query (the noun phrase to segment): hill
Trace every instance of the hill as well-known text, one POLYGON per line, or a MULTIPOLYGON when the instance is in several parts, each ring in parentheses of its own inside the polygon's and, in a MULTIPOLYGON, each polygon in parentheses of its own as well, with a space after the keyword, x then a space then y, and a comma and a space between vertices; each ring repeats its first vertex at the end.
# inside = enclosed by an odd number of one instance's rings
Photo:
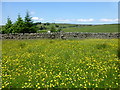
MULTIPOLYGON (((103 33, 101 32, 105 33, 109 33, 118 32, 118 24, 108 24, 98 25, 84 24, 73 24, 59 23, 33 23, 37 26, 38 30, 37 33, 39 33, 46 32, 50 30, 53 25, 57 31, 59 28, 61 31, 66 32, 91 32, 98 33, 100 32, 103 33)), ((2 31, 2 26, 0 26, 0 30, 2 31)))
POLYGON ((38 28, 43 27, 44 27, 43 30, 48 30, 46 31, 50 30, 50 27, 54 25, 56 29, 57 28, 60 28, 62 31, 67 32, 93 32, 97 33, 100 32, 109 33, 118 32, 118 24, 111 24, 97 25, 91 25, 77 24, 66 24, 62 23, 64 24, 58 23, 49 23, 49 25, 47 25, 44 23, 40 24, 37 24, 37 26, 38 28))
POLYGON ((107 32, 105 33, 110 32, 110 33, 114 32, 118 32, 118 25, 116 24, 111 24, 107 25, 97 25, 87 26, 73 27, 61 29, 65 32, 96 32, 94 33, 103 32, 107 32))

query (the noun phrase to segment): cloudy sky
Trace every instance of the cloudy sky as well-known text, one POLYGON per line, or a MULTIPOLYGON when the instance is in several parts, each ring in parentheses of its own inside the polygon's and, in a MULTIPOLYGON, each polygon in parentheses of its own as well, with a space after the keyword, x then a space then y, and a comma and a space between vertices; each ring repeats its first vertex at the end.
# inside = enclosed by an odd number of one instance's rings
POLYGON ((20 14, 22 18, 24 18, 27 10, 29 11, 33 21, 36 22, 43 22, 60 23, 67 23, 84 24, 108 24, 117 23, 118 19, 118 2, 2 2, 2 24, 5 24, 8 16, 9 17, 10 17, 13 22, 15 22, 17 18, 18 14, 20 14))

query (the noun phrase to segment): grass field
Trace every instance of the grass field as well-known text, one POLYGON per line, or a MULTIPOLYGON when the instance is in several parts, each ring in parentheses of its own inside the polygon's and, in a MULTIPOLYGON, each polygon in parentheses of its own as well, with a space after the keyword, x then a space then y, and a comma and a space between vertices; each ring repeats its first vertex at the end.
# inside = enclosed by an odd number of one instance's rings
POLYGON ((92 32, 99 33, 100 32, 105 33, 109 33, 118 32, 118 24, 113 24, 99 25, 87 25, 73 24, 52 24, 48 25, 40 24, 42 25, 38 24, 37 27, 40 28, 42 26, 46 27, 45 31, 46 29, 47 31, 51 29, 49 28, 54 25, 58 25, 59 27, 59 29, 60 27, 62 31, 67 32, 92 32), (62 28, 63 27, 65 28, 62 28))
MULTIPOLYGON (((56 26, 56 25, 60 27, 55 27, 57 31, 58 28, 61 28, 61 31, 68 32, 87 32, 100 33, 98 32, 107 33, 111 33, 118 32, 118 24, 113 24, 99 25, 84 25, 80 24, 82 25, 78 24, 67 24, 63 23, 65 24, 55 23, 56 24, 50 23, 50 25, 43 25, 46 23, 41 23, 43 24, 39 24, 35 25, 39 28, 37 29, 39 30, 41 26, 47 28, 39 31, 37 32, 39 33, 43 33, 44 32, 45 33, 50 30, 52 26, 56 26)), ((2 31, 2 28, 1 30, 2 26, 0 26, 0 31, 2 31)))
POLYGON ((74 27, 67 28, 61 29, 65 32, 93 32, 97 33, 100 32, 107 33, 118 32, 118 25, 116 24, 111 25, 113 24, 109 25, 102 25, 88 26, 74 27))
POLYGON ((118 88, 119 86, 119 63, 117 54, 118 44, 118 40, 116 39, 87 39, 83 40, 3 40, 2 57, 2 88, 46 88, 50 87, 61 88, 118 88))

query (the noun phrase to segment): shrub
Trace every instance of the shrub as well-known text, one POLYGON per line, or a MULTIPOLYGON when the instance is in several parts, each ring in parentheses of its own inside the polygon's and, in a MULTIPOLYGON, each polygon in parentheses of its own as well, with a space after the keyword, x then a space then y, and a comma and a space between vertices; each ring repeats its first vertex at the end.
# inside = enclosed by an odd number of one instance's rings
POLYGON ((45 30, 42 30, 38 31, 38 33, 47 33, 49 31, 45 30))

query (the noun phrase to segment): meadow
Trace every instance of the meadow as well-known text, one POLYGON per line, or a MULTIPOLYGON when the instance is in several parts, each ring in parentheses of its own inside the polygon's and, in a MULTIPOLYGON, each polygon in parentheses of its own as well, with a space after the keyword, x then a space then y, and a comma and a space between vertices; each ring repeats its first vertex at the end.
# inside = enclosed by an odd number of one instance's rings
POLYGON ((41 40, 3 40, 2 43, 2 88, 53 88, 51 87, 58 88, 119 88, 119 79, 120 75, 119 73, 119 69, 120 63, 119 65, 118 50, 118 39, 93 39, 71 40, 51 40, 43 39, 41 40))
POLYGON ((39 28, 42 26, 46 28, 46 29, 40 31, 40 32, 44 31, 48 30, 46 31, 50 30, 50 27, 54 25, 57 26, 56 29, 59 28, 61 28, 61 31, 66 32, 84 32, 99 33, 111 33, 118 32, 118 28, 119 24, 109 24, 95 25, 89 25, 75 24, 64 24, 54 23, 56 24, 51 23, 50 25, 38 24, 37 25, 38 29, 39 28))
POLYGON ((118 32, 118 25, 116 24, 109 24, 107 25, 99 25, 87 26, 73 27, 61 29, 65 32, 87 32, 100 33, 109 33, 118 32))
MULTIPOLYGON (((56 30, 61 29, 62 32, 84 32, 99 33, 114 33, 119 32, 118 29, 118 28, 120 25, 118 24, 109 24, 95 25, 91 25, 93 24, 89 25, 85 24, 86 25, 82 24, 84 25, 80 24, 70 24, 62 23, 64 24, 60 23, 44 23, 38 24, 40 23, 35 23, 35 27, 36 26, 38 30, 37 33, 45 33, 51 30, 51 28, 53 25, 56 30)), ((2 30, 2 26, 0 26, 0 33, 2 30)))

